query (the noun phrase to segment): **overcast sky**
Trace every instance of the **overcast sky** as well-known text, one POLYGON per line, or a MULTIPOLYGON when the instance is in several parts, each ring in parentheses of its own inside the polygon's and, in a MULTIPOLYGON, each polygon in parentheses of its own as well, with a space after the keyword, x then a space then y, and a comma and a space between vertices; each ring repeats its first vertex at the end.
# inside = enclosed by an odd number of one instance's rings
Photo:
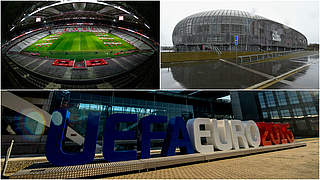
POLYGON ((240 0, 235 1, 229 0, 201 0, 188 1, 180 0, 160 0, 160 12, 161 20, 160 18, 161 28, 161 45, 172 45, 172 33, 174 28, 177 23, 186 17, 193 14, 204 11, 222 9, 241 10, 249 12, 286 25, 300 32, 306 36, 309 43, 319 43, 319 2, 315 0, 311 1, 310 0, 290 1, 286 0, 278 1, 252 1, 248 0, 244 1, 240 0))

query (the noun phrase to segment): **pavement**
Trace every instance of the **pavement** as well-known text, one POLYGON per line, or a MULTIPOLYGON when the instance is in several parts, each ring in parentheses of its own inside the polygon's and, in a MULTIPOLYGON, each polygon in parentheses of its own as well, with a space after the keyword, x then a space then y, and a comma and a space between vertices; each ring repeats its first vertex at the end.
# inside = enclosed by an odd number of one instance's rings
POLYGON ((114 179, 267 179, 319 179, 319 138, 311 138, 309 139, 298 139, 299 142, 306 142, 307 146, 303 147, 272 152, 253 155, 214 161, 206 163, 193 164, 189 165, 170 168, 160 169, 152 171, 116 176, 108 177, 114 179))
MULTIPOLYGON (((176 167, 163 168, 151 171, 138 172, 113 176, 109 176, 106 178, 119 179, 254 179, 266 179, 264 178, 273 179, 298 179, 302 178, 313 179, 319 179, 319 138, 301 138, 294 140, 297 142, 305 142, 308 146, 296 148, 271 152, 240 157, 217 160, 204 163, 200 163, 180 166, 176 167)), ((38 162, 48 162, 43 155, 39 157, 22 157, 10 158, 6 175, 7 176, 11 175, 19 170, 38 162)), ((102 154, 97 154, 96 157, 102 157, 102 154)), ((2 157, 1 162, 2 165, 4 159, 2 157)))

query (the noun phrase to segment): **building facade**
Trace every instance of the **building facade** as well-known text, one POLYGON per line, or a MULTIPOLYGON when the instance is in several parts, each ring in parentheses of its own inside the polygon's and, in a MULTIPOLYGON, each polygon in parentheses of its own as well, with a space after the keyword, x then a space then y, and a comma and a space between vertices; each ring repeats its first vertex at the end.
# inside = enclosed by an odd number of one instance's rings
POLYGON ((257 122, 289 123, 292 131, 295 136, 300 136, 305 137, 310 136, 319 136, 319 91, 264 91, 258 92, 255 91, 251 92, 231 92, 233 112, 236 119, 247 120, 251 119, 257 122))
POLYGON ((307 40, 305 36, 299 32, 282 24, 257 15, 254 15, 244 11, 230 10, 214 10, 212 11, 201 12, 187 17, 182 20, 175 26, 172 37, 173 43, 176 51, 235 51, 236 49, 239 51, 283 51, 301 49, 307 48, 307 40), (237 40, 237 47, 235 44, 235 39, 237 40))

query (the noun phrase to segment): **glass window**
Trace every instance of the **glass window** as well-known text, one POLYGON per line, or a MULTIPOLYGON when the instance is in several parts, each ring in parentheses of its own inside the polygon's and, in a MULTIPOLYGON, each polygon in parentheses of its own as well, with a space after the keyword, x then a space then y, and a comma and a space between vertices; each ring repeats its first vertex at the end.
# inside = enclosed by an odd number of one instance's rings
POLYGON ((221 20, 222 20, 221 16, 217 16, 217 23, 221 24, 221 20))
POLYGON ((259 92, 261 93, 258 93, 259 103, 260 101, 260 107, 262 108, 266 108, 265 102, 263 97, 263 93, 259 92))
POLYGON ((299 130, 306 130, 307 128, 305 120, 296 120, 296 125, 299 130))
POLYGON ((289 110, 285 109, 287 110, 282 110, 280 111, 282 118, 290 118, 291 116, 289 110))
POLYGON ((212 32, 210 33, 215 34, 217 33, 217 26, 218 25, 214 24, 212 26, 212 32))
POLYGON ((217 29, 216 33, 220 33, 221 31, 221 24, 217 24, 217 29))
POLYGON ((270 111, 271 117, 271 119, 279 119, 279 116, 277 111, 270 111))
POLYGON ((292 91, 288 91, 290 92, 287 92, 289 98, 290 104, 298 104, 299 102, 299 100, 296 92, 292 91))
POLYGON ((222 24, 221 27, 221 33, 224 33, 229 32, 229 24, 222 24))
POLYGON ((302 91, 304 92, 300 92, 302 99, 303 102, 312 102, 312 97, 310 93, 311 92, 302 91))
POLYGON ((313 106, 309 107, 305 107, 306 114, 309 115, 317 115, 318 113, 315 107, 313 106))
POLYGON ((272 92, 265 92, 266 97, 267 101, 268 107, 275 107, 276 106, 274 98, 272 92))
POLYGON ((312 130, 317 130, 318 132, 319 128, 319 120, 317 119, 311 119, 310 121, 309 119, 310 125, 312 130))
POLYGON ((301 108, 294 108, 293 111, 294 116, 296 117, 303 116, 303 113, 301 108))
POLYGON ((285 98, 285 93, 280 91, 277 91, 276 94, 278 102, 280 106, 285 105, 287 105, 286 96, 285 98))
POLYGON ((263 118, 264 119, 268 119, 268 112, 262 112, 263 118))

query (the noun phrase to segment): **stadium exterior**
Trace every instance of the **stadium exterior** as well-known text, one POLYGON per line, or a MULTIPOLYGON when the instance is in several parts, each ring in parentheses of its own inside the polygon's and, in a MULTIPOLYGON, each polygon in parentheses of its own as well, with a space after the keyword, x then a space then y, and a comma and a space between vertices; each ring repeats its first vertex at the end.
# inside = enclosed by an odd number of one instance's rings
POLYGON ((254 15, 244 11, 230 10, 213 10, 211 11, 201 12, 187 17, 182 20, 175 26, 172 37, 175 50, 176 51, 236 51, 235 40, 235 36, 238 35, 238 42, 237 51, 284 51, 302 49, 306 48, 307 44, 307 40, 305 36, 299 32, 282 24, 257 15, 254 15))

